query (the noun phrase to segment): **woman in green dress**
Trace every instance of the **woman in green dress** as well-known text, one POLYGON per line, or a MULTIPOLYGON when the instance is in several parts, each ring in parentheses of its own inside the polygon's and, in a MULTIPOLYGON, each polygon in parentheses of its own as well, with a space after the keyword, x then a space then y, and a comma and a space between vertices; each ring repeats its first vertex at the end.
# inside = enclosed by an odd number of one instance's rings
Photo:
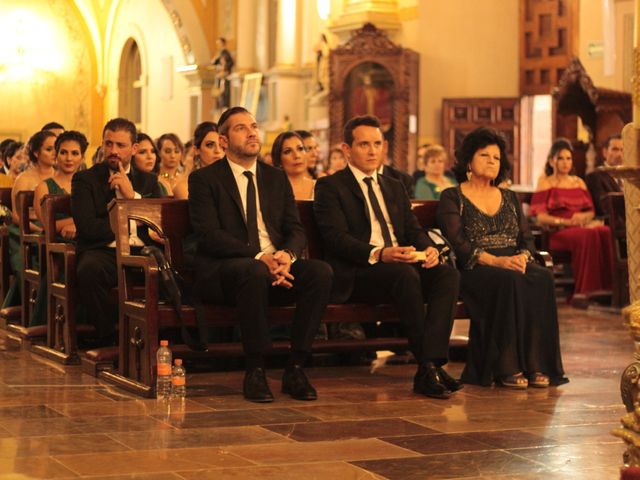
POLYGON ((439 200, 441 192, 445 189, 457 185, 457 181, 445 172, 447 161, 447 154, 444 148, 439 145, 429 145, 424 152, 424 171, 425 175, 416 181, 415 194, 415 199, 420 200, 439 200))
MULTIPOLYGON (((17 194, 22 191, 33 191, 39 183, 54 174, 55 150, 54 144, 57 136, 51 131, 40 131, 33 135, 28 142, 27 147, 30 163, 28 168, 16 178, 11 192, 12 206, 12 215, 13 223, 8 227, 9 233, 9 249, 11 269, 14 275, 14 280, 9 289, 3 303, 2 308, 19 305, 21 304, 21 295, 20 291, 22 282, 23 262, 20 244, 20 230, 17 206, 17 194)), ((40 226, 33 224, 32 231, 42 231, 40 226)))
MULTIPOLYGON (((84 161, 86 151, 88 144, 86 137, 82 133, 75 131, 65 131, 56 139, 55 148, 57 169, 52 177, 46 179, 35 188, 34 197, 34 210, 41 226, 44 220, 41 204, 46 195, 57 195, 70 194, 72 177, 84 161)), ((30 326, 46 324, 47 308, 47 281, 41 281, 40 286, 30 321, 30 326)), ((76 235, 76 228, 72 216, 61 216, 56 219, 56 232, 62 241, 72 241, 76 235)), ((41 268, 41 272, 45 274, 46 263, 41 268)))
MULTIPOLYGON (((146 134, 141 132, 137 134, 136 142, 138 145, 138 149, 133 158, 133 167, 140 171, 159 175, 159 163, 158 161, 159 155, 153 140, 146 134)), ((159 178, 158 182, 162 197, 167 197, 169 194, 166 184, 159 178)))

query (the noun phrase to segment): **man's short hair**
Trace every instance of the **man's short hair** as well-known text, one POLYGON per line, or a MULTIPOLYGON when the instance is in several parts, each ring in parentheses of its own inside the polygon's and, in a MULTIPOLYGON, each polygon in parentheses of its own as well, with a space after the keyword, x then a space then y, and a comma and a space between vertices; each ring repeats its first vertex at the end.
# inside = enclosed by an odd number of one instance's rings
POLYGON ((303 140, 313 137, 313 134, 310 132, 306 130, 295 130, 295 133, 303 140))
POLYGON ((56 155, 59 151, 60 147, 63 142, 71 141, 75 141, 79 145, 81 153, 84 156, 88 146, 88 142, 86 136, 80 132, 72 130, 70 130, 62 133, 58 136, 55 142, 55 147, 56 155))
POLYGON ((344 143, 352 147, 353 139, 353 132, 357 127, 362 126, 367 126, 374 127, 380 129, 381 125, 379 120, 377 117, 369 115, 362 116, 357 116, 352 118, 345 124, 343 132, 344 143))
POLYGON ((241 113, 246 113, 251 114, 246 108, 239 106, 234 106, 224 111, 219 118, 218 123, 217 121, 219 131, 221 135, 227 135, 229 129, 228 120, 234 115, 241 113))
POLYGON ((616 139, 620 140, 622 139, 621 134, 614 134, 616 135, 612 135, 607 138, 604 143, 603 146, 604 149, 608 149, 612 140, 616 140, 616 139))
POLYGON ((65 130, 65 128, 60 123, 54 122, 48 122, 50 123, 46 123, 41 129, 42 130, 47 130, 60 129, 65 130))
POLYGON ((137 135, 137 131, 134 123, 127 119, 123 118, 115 118, 108 121, 104 127, 102 133, 103 139, 107 130, 114 132, 119 131, 127 131, 130 135, 131 140, 132 144, 136 142, 137 135))

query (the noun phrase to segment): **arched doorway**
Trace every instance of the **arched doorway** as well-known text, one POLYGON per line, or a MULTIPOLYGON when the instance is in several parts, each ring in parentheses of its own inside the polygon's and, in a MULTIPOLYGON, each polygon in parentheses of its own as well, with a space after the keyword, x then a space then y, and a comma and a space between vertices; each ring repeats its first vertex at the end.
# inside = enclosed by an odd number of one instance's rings
POLYGON ((119 96, 118 99, 118 116, 131 120, 139 127, 142 121, 142 88, 144 83, 142 77, 142 66, 139 47, 134 39, 128 39, 123 48, 120 64, 118 87, 119 96))

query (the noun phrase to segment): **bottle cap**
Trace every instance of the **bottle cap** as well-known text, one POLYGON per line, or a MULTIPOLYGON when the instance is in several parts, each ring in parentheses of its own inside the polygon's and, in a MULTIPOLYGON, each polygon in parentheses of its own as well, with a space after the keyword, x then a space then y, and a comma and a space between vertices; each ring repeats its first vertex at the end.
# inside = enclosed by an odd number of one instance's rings
POLYGON ((168 340, 161 340, 160 342, 160 346, 168 346, 168 340))
POLYGON ((180 358, 176 359, 175 358, 174 362, 176 366, 181 366, 183 362, 182 363, 182 359, 178 359, 180 358))

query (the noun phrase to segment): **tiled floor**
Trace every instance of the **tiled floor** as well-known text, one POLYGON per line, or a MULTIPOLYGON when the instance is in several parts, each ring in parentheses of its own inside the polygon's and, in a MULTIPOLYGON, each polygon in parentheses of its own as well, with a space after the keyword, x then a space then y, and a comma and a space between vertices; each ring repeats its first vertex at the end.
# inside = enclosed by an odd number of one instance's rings
MULTIPOLYGON (((242 372, 204 373, 188 376, 189 396, 185 403, 137 399, 81 373, 79 367, 63 367, 23 352, 0 348, 0 479, 82 478, 159 480, 170 479, 328 479, 337 480, 386 478, 398 480, 444 478, 557 479, 617 479, 624 445, 609 433, 623 413, 618 387, 621 370, 632 361, 632 344, 617 315, 561 307, 561 337, 565 368, 572 382, 559 388, 518 391, 468 386, 448 401, 425 399, 409 392, 414 366, 386 366, 372 375, 366 367, 313 368, 307 371, 320 393, 318 402, 300 403, 279 395, 280 370, 268 373, 277 401, 264 406, 245 402, 240 395, 242 372)), ((449 370, 458 375, 463 364, 452 363, 449 370)))

